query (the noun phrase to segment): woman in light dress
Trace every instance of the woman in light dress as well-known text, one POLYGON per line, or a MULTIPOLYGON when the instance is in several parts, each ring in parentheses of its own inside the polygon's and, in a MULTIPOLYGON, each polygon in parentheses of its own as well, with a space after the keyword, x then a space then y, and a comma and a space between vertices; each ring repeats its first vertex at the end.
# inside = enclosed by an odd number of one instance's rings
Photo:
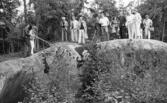
POLYGON ((129 39, 142 39, 143 38, 141 28, 142 18, 140 14, 141 13, 139 13, 135 10, 131 11, 130 9, 128 12, 127 19, 126 17, 127 20, 126 25, 128 29, 129 39))
POLYGON ((128 38, 130 39, 134 39, 135 37, 135 25, 134 20, 135 22, 135 18, 134 14, 132 14, 131 10, 128 10, 128 12, 126 18, 127 22, 126 20, 126 25, 128 29, 128 38))
POLYGON ((134 15, 134 22, 135 28, 135 32, 134 36, 136 36, 133 38, 138 39, 142 39, 143 38, 141 28, 142 18, 140 14, 141 13, 136 12, 138 11, 134 9, 132 12, 134 15))
POLYGON ((71 34, 71 41, 74 42, 78 42, 78 31, 79 27, 78 29, 79 25, 78 19, 77 21, 75 16, 73 16, 72 19, 70 26, 71 34))

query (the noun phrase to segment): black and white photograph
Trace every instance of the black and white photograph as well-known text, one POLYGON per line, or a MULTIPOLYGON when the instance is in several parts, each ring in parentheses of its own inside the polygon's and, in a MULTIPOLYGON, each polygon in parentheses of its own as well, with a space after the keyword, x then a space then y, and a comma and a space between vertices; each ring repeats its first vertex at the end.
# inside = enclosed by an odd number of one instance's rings
POLYGON ((0 0, 0 103, 167 103, 167 0, 0 0))

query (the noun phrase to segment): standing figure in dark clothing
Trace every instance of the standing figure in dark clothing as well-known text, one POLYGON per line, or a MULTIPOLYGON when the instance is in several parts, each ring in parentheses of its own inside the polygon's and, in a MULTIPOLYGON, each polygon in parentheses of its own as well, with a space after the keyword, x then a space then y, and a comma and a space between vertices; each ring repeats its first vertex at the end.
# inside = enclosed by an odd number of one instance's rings
POLYGON ((95 28, 93 39, 94 41, 99 42, 101 41, 101 34, 100 36, 101 32, 101 26, 99 22, 99 16, 97 14, 95 17, 95 21, 94 30, 95 28))
POLYGON ((119 32, 118 34, 119 28, 119 22, 117 17, 113 17, 111 21, 112 34, 111 39, 114 39, 119 38, 119 32))
POLYGON ((120 23, 119 24, 120 32, 119 30, 120 36, 121 39, 127 38, 127 29, 125 24, 126 22, 126 18, 123 14, 123 12, 121 12, 119 19, 120 23))
POLYGON ((67 41, 68 40, 67 36, 68 38, 67 33, 68 27, 68 23, 65 17, 62 17, 62 20, 60 24, 62 29, 62 36, 61 34, 62 38, 62 41, 67 41))
POLYGON ((29 32, 32 28, 32 24, 28 24, 24 29, 24 35, 23 39, 25 44, 24 49, 25 53, 24 51, 25 55, 24 53, 25 57, 30 56, 31 45, 30 44, 30 37, 29 32))

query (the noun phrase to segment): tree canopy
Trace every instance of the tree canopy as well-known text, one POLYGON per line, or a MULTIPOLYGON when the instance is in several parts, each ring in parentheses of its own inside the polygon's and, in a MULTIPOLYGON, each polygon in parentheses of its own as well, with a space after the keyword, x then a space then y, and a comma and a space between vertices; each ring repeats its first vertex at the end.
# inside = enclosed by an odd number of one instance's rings
MULTIPOLYGON (((31 0, 30 3, 33 3, 35 6, 35 12, 36 14, 34 19, 30 19, 30 20, 34 20, 37 25, 38 25, 39 29, 41 32, 43 37, 47 39, 51 39, 58 40, 60 37, 60 28, 59 24, 61 19, 61 16, 65 16, 68 20, 68 22, 71 18, 72 12, 76 15, 79 15, 84 6, 85 0, 31 0), (53 37, 54 35, 54 39, 53 37)), ((98 3, 103 9, 105 11, 109 13, 109 15, 117 15, 117 9, 116 9, 114 0, 95 0, 95 3, 98 3)), ((95 9, 89 8, 92 13, 95 13, 96 11, 95 9)), ((89 23, 88 24, 89 26, 89 23)))
POLYGON ((0 18, 4 18, 11 21, 11 19, 15 18, 17 14, 17 10, 16 9, 20 4, 19 0, 1 0, 0 3, 0 7, 1 11, 0 14, 0 18))
POLYGON ((166 37, 165 39, 165 24, 167 16, 167 1, 165 0, 146 0, 145 2, 138 7, 139 12, 143 15, 143 18, 146 14, 150 16, 153 21, 153 22, 155 29, 154 35, 153 35, 156 39, 165 41, 166 37))

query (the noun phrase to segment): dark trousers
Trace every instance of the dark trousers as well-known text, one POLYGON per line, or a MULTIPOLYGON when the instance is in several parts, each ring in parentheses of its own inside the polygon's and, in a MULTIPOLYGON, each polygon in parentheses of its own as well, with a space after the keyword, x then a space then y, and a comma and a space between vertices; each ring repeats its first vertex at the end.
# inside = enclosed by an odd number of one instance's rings
POLYGON ((104 27, 101 27, 102 41, 108 41, 109 39, 109 34, 108 27, 106 26, 102 26, 104 27))
POLYGON ((68 39, 67 33, 67 29, 66 28, 62 28, 62 41, 67 41, 68 39))
POLYGON ((126 26, 120 26, 120 37, 121 39, 128 38, 127 35, 127 30, 126 26))

